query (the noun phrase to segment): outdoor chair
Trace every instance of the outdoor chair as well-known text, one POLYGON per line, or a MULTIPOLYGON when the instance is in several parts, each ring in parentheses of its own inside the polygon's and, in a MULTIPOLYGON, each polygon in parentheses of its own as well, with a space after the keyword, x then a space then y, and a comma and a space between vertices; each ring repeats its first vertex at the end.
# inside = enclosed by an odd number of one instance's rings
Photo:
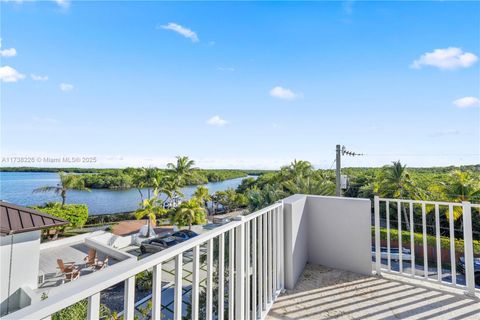
POLYGON ((91 248, 90 248, 88 252, 88 254, 84 259, 86 268, 87 267, 94 267, 97 263, 97 253, 95 249, 91 248))
POLYGON ((96 262, 95 266, 94 268, 99 271, 100 270, 104 269, 107 265, 108 266, 109 259, 108 255, 103 261, 101 260, 96 262))
POLYGON ((61 281, 63 282, 68 281, 72 281, 78 279, 80 276, 80 271, 75 267, 75 263, 73 262, 65 262, 61 259, 57 259, 57 263, 59 267, 61 273, 64 277, 65 278, 61 281))

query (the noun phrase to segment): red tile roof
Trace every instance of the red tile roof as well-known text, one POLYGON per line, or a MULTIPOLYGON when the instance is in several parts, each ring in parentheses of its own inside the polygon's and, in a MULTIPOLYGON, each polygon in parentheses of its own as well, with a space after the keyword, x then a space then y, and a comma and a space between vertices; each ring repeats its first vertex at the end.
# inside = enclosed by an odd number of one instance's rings
POLYGON ((3 236, 37 230, 50 227, 60 226, 68 224, 68 221, 46 214, 30 208, 19 206, 6 202, 0 201, 0 235, 3 236))

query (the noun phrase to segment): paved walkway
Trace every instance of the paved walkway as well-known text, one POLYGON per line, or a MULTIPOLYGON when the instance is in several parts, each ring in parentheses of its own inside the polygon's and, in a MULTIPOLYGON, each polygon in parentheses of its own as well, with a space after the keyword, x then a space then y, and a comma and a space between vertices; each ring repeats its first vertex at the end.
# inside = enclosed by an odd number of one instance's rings
POLYGON ((381 277, 365 276, 319 266, 307 265, 294 290, 289 290, 279 297, 266 318, 271 320, 278 319, 480 319, 480 298, 471 299, 449 288, 445 288, 433 283, 427 283, 390 276, 381 277))

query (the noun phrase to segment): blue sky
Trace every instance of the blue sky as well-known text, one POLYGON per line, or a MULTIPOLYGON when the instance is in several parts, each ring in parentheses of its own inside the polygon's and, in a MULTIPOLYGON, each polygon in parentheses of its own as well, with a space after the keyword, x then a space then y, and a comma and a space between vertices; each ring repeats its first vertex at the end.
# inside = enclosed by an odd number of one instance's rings
POLYGON ((380 166, 399 159, 410 166, 432 166, 480 163, 480 61, 480 2, 239 2, 235 3, 207 2, 188 3, 126 2, 1 1, 1 136, 2 160, 11 157, 32 157, 39 166, 53 165, 39 159, 46 157, 97 157, 94 164, 75 163, 79 166, 112 167, 163 165, 178 155, 190 155, 200 167, 235 168, 276 168, 296 158, 308 160, 320 168, 330 168, 337 143, 366 156, 342 159, 345 166, 380 166))

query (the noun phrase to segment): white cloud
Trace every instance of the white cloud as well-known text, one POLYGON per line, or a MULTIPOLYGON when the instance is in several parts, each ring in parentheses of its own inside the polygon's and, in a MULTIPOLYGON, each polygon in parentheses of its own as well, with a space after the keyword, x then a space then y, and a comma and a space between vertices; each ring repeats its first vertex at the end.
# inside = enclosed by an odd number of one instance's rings
POLYGON ((58 4, 57 5, 61 7, 61 8, 65 8, 65 9, 69 7, 70 5, 70 0, 52 0, 54 1, 58 4))
POLYGON ((12 48, 8 49, 0 50, 0 56, 3 57, 11 57, 16 56, 17 53, 15 48, 12 48))
MULTIPOLYGON (((0 50, 0 57, 12 57, 17 55, 17 52, 15 48, 8 48, 10 49, 6 49, 0 50)), ((2 46, 2 40, 0 37, 0 49, 2 46)))
POLYGON ((163 25, 156 28, 160 28, 173 31, 185 37, 190 39, 192 42, 196 42, 200 41, 196 33, 190 29, 187 28, 175 23, 168 23, 167 25, 163 25))
POLYGON ((423 66, 429 66, 436 67, 443 70, 453 70, 461 68, 466 68, 471 66, 479 59, 475 54, 468 52, 464 52, 461 48, 451 47, 443 49, 435 49, 434 51, 425 53, 418 59, 412 63, 411 68, 419 69, 423 66))
POLYGON ((46 81, 48 80, 48 76, 44 76, 32 74, 31 75, 32 80, 37 81, 46 81))
POLYGON ((453 103, 456 107, 461 108, 466 108, 480 105, 480 101, 478 98, 470 96, 467 96, 453 101, 453 103))
POLYGON ((0 67, 0 80, 3 82, 16 82, 20 80, 25 78, 25 76, 17 71, 17 70, 9 66, 2 66, 4 67, 0 67))
POLYGON ((276 86, 270 90, 270 95, 273 97, 286 100, 293 100, 295 99, 300 96, 296 93, 295 93, 289 89, 281 87, 282 86, 276 86))
POLYGON ((215 126, 223 126, 229 123, 229 122, 224 119, 223 120, 220 116, 216 115, 207 120, 207 124, 215 126))
POLYGON ((74 86, 72 84, 62 83, 59 85, 60 89, 61 90, 65 92, 70 91, 74 89, 74 86))

